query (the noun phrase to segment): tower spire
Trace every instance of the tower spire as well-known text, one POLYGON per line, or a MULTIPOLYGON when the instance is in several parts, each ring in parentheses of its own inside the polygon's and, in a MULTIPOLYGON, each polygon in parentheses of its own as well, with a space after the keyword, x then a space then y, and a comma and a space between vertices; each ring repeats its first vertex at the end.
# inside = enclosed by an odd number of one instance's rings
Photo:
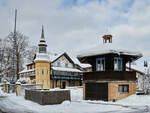
POLYGON ((46 41, 44 35, 44 26, 42 25, 41 39, 40 40, 38 45, 39 47, 39 53, 46 53, 46 48, 47 50, 46 46, 47 47, 46 41))
POLYGON ((42 28, 41 39, 42 39, 46 38, 44 36, 44 26, 42 24, 42 28))

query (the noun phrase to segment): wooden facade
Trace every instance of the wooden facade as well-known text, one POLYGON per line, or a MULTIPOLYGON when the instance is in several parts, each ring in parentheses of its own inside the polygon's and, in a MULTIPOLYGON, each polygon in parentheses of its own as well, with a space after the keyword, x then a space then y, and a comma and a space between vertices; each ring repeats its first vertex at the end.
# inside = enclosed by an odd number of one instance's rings
POLYGON ((108 71, 110 72, 106 71, 108 72, 103 71, 101 72, 88 72, 83 74, 83 80, 86 81, 91 81, 89 80, 94 81, 102 80, 105 81, 116 81, 123 80, 136 81, 136 75, 135 77, 136 73, 135 71, 120 71, 122 72, 116 71, 108 71))

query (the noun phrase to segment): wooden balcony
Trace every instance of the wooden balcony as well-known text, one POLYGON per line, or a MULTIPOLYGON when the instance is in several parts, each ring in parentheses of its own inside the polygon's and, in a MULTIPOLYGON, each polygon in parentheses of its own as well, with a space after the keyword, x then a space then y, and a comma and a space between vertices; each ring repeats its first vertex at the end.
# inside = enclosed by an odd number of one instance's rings
POLYGON ((109 81, 112 80, 110 81, 122 80, 135 81, 136 79, 136 72, 132 71, 125 71, 121 72, 113 71, 114 72, 110 71, 112 72, 87 72, 83 74, 83 81, 88 81, 89 80, 96 81, 101 80, 105 81, 109 81))

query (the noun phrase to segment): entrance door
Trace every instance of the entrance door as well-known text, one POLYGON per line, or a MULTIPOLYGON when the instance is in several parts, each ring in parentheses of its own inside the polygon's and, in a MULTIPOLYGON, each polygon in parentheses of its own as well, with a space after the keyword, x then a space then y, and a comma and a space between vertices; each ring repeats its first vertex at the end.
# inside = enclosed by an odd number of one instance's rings
POLYGON ((86 95, 85 93, 85 99, 88 100, 103 100, 107 101, 108 99, 108 83, 86 83, 86 87, 85 91, 86 95))
POLYGON ((66 82, 62 82, 62 89, 65 89, 66 87, 66 82))

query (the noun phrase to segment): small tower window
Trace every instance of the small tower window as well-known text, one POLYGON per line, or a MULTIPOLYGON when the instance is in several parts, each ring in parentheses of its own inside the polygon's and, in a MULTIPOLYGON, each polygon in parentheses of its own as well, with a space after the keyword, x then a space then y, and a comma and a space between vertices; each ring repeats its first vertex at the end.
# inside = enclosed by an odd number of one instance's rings
POLYGON ((97 58, 96 61, 96 71, 105 71, 105 58, 97 58))
POLYGON ((114 71, 122 71, 122 58, 118 57, 115 57, 114 60, 114 71))
POLYGON ((40 46, 39 49, 39 53, 46 53, 46 47, 44 46, 40 46))
POLYGON ((44 75, 44 70, 42 68, 42 75, 44 75))
POLYGON ((47 76, 48 74, 48 68, 47 70, 47 76))

